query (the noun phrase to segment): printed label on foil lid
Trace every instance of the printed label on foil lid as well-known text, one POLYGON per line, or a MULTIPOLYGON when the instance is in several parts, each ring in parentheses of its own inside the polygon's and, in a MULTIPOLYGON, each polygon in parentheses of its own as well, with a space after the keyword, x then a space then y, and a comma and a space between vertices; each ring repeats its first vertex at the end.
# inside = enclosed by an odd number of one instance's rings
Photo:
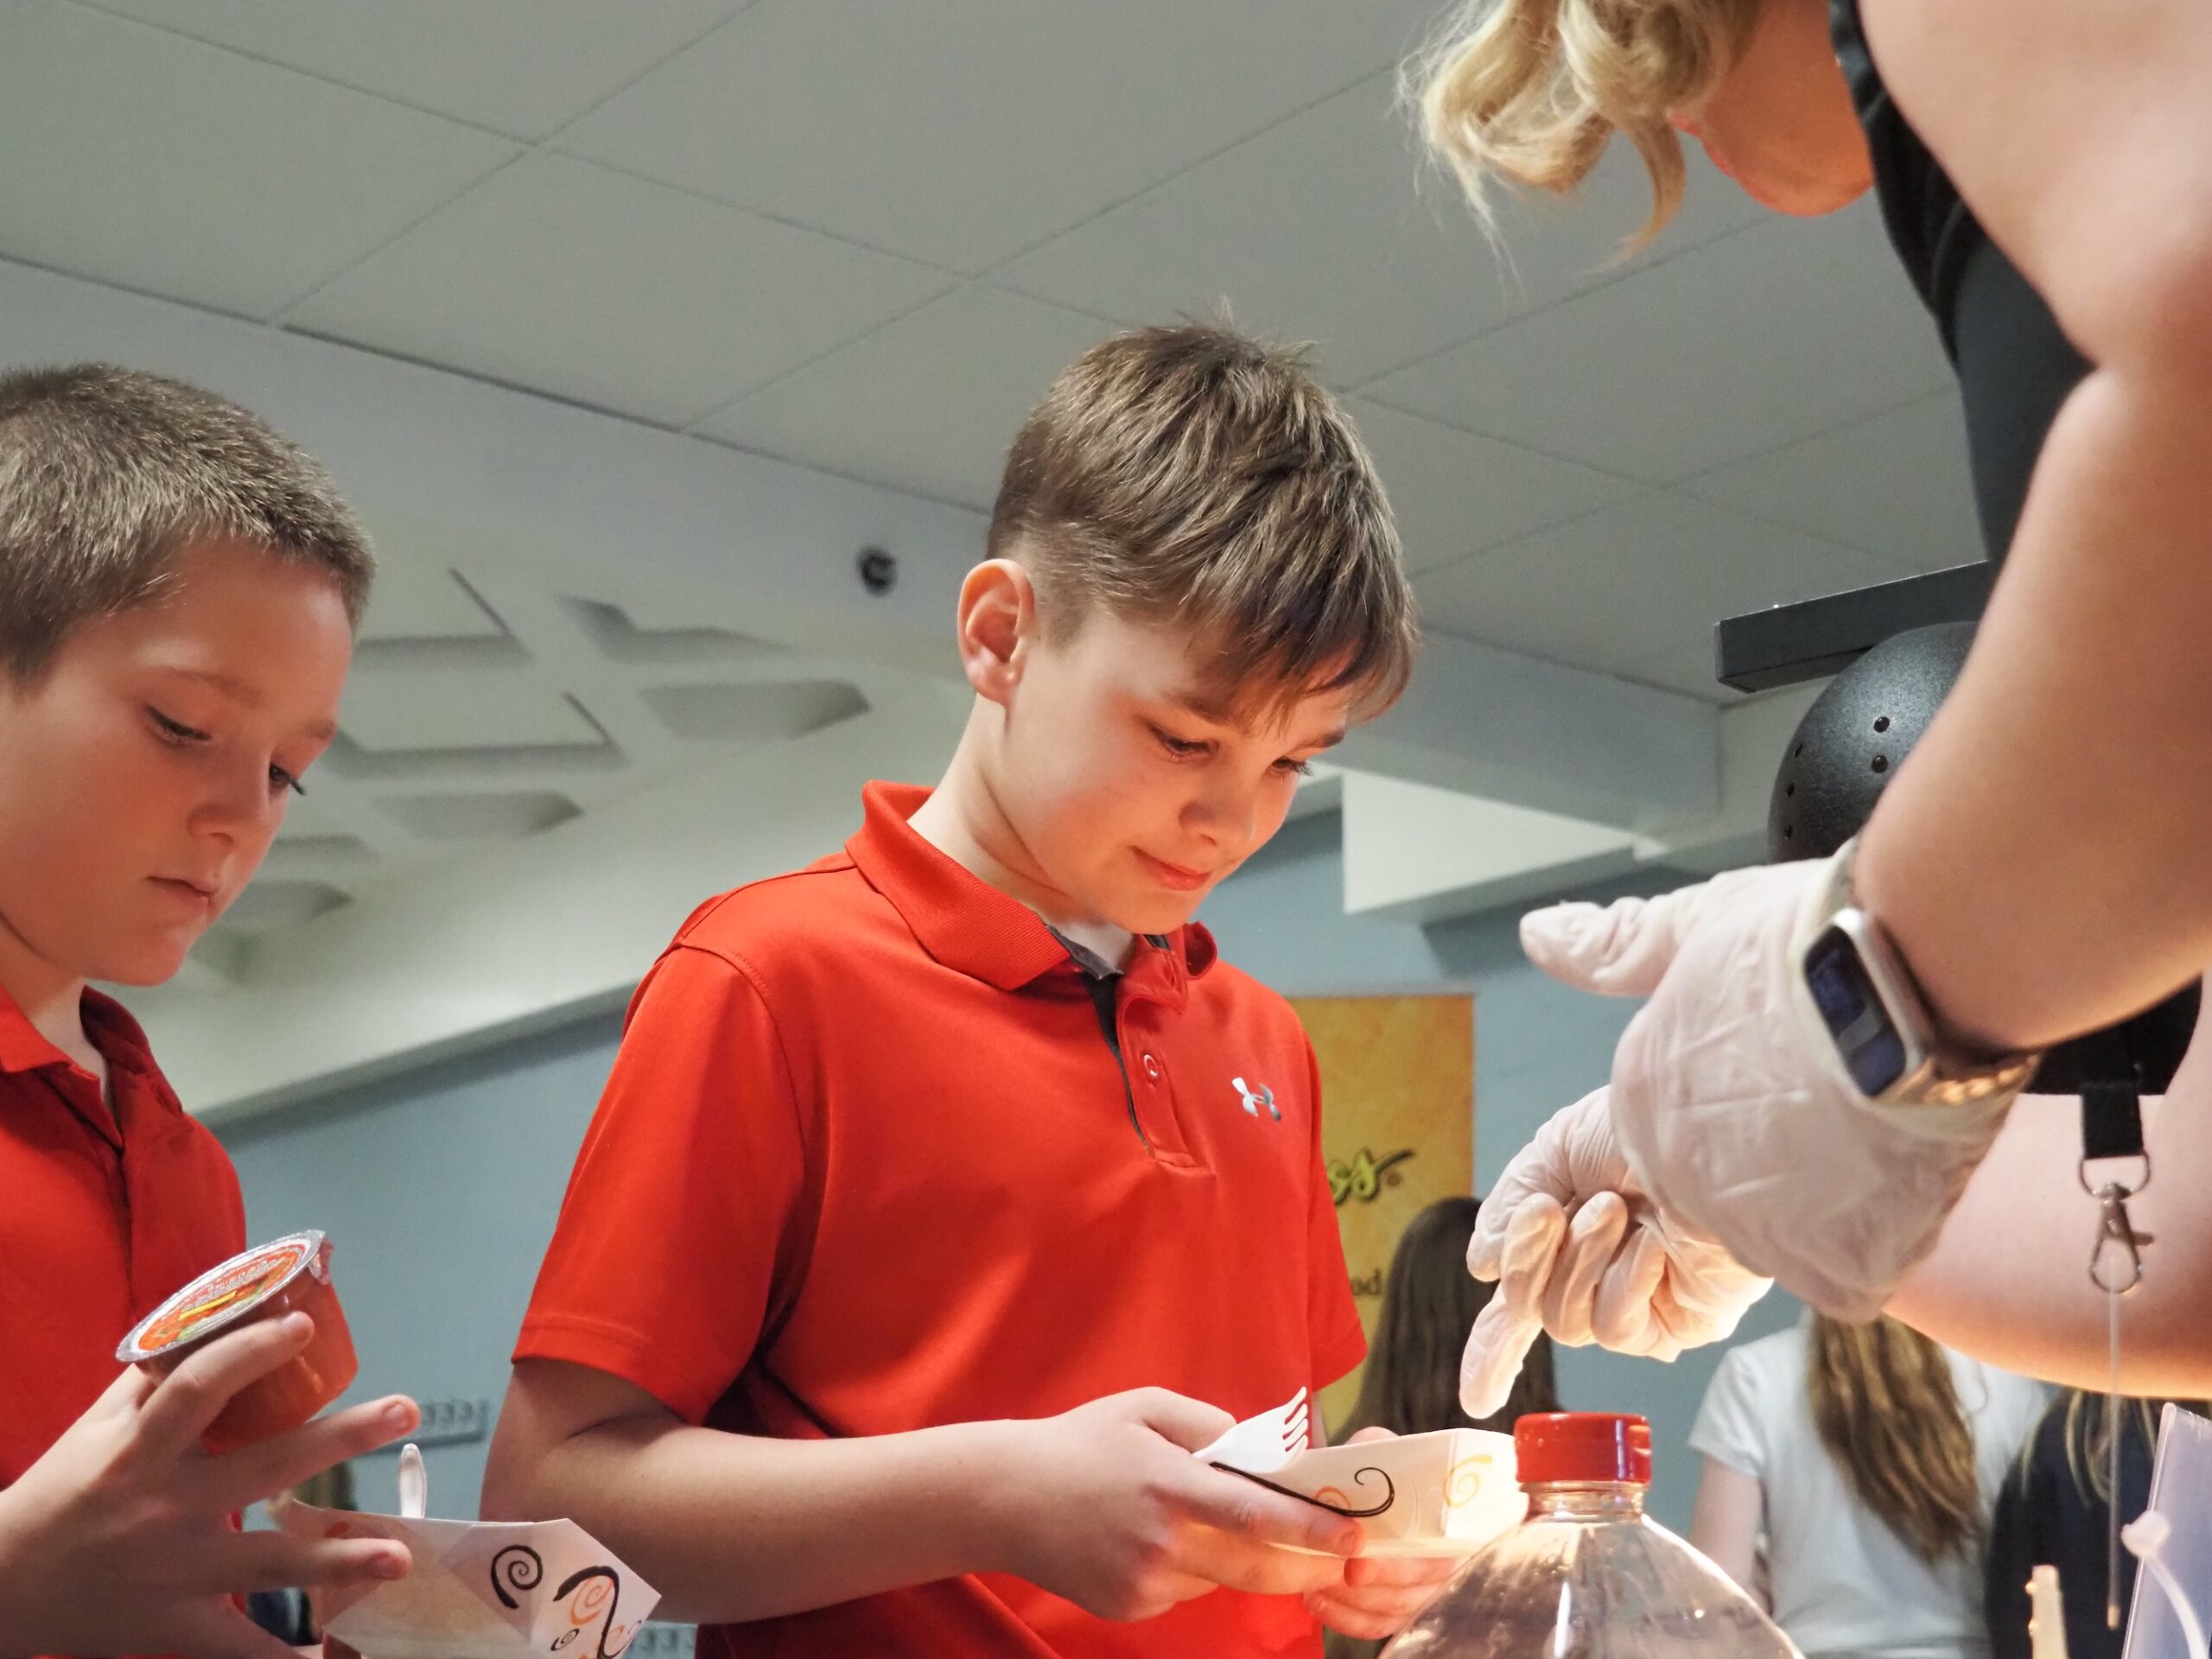
POLYGON ((149 1357, 194 1340, 212 1328, 229 1321, 281 1287, 302 1266, 319 1257, 318 1239, 296 1236, 245 1253, 178 1292, 130 1333, 118 1356, 125 1360, 149 1357))

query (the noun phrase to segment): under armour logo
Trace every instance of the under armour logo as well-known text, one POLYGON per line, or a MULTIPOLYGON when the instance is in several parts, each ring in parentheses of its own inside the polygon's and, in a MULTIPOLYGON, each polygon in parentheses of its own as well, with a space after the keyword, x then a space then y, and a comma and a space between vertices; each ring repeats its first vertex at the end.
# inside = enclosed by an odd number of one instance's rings
POLYGON ((1274 1121, 1281 1121, 1281 1114, 1275 1103, 1272 1089, 1263 1084, 1249 1087, 1242 1077, 1232 1078, 1232 1084, 1239 1092, 1243 1110, 1249 1115, 1257 1117, 1262 1105, 1274 1121))

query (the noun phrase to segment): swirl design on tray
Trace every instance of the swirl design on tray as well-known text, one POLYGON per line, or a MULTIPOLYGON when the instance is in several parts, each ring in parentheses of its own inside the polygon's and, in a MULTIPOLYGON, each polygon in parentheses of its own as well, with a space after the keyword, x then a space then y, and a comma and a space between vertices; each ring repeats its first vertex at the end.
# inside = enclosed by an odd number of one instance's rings
POLYGON ((604 1609, 595 1659, 614 1659, 626 1649, 635 1633, 635 1626, 617 1625, 614 1619, 620 1605, 620 1576, 613 1567, 602 1565, 582 1568, 565 1580, 555 1593, 555 1600, 567 1604, 571 1628, 550 1643, 549 1651, 560 1652, 570 1647, 590 1623, 604 1609))
POLYGON ((544 1575, 543 1561, 537 1551, 527 1545, 515 1544, 503 1548, 493 1556, 489 1568, 492 1585, 502 1605, 512 1611, 521 1605, 514 1592, 526 1592, 537 1587, 544 1575))
POLYGON ((1324 1487, 1313 1494, 1300 1492, 1227 1465, 1211 1465, 1239 1476, 1266 1489, 1319 1507, 1350 1519, 1375 1518, 1389 1510, 1395 1503, 1395 1484, 1385 1470, 1371 1465, 1357 1471, 1351 1478, 1352 1486, 1365 1486, 1370 1477, 1382 1483, 1383 1496, 1381 1502, 1366 1508, 1354 1505, 1347 1494, 1334 1487, 1324 1487))
POLYGON ((1471 1502, 1478 1496, 1482 1489, 1484 1475, 1475 1465, 1488 1465, 1493 1464, 1494 1459, 1489 1453, 1477 1453, 1453 1465, 1447 1473, 1445 1490, 1447 1504, 1457 1506, 1471 1502))

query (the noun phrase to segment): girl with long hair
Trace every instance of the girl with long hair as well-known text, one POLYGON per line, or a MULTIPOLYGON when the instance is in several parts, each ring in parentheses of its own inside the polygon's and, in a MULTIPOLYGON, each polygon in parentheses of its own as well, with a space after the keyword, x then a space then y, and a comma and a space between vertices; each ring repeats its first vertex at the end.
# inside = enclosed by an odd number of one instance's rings
MULTIPOLYGON (((1457 1383, 1460 1355, 1478 1315, 1497 1291, 1496 1285, 1473 1280, 1465 1269, 1466 1252, 1481 1204, 1475 1197, 1453 1197, 1430 1205, 1408 1223, 1395 1250, 1358 1395, 1348 1419, 1333 1433, 1331 1442, 1341 1444, 1364 1429, 1380 1428, 1399 1435, 1465 1427, 1510 1433, 1519 1415, 1560 1411, 1550 1344, 1540 1336, 1527 1356, 1503 1407, 1489 1417, 1471 1419, 1459 1407, 1457 1383)), ((1324 1631, 1327 1659, 1369 1659, 1383 1644, 1354 1638, 1332 1630, 1324 1631)))
MULTIPOLYGON (((2058 1573, 2069 1659, 2121 1659, 2124 1630, 2107 1624, 2107 1529, 2114 1499, 2111 1468, 2112 1436, 2120 1435, 2119 1505, 2123 1522, 2139 1515, 2147 1505, 2163 1400, 2128 1400, 2113 1414, 2104 1396, 2068 1389, 2054 1401, 2011 1470, 1997 1503, 1986 1577, 1986 1608, 1993 1659, 2031 1659, 2027 1583, 2033 1567, 2050 1564, 2058 1573)), ((2116 1604, 2124 1615, 2131 1605, 2138 1565, 2132 1553, 2122 1550, 2116 1604)), ((2183 1408, 2203 1414, 2204 1404, 2183 1402, 2183 1408)))
POLYGON ((1709 1388, 1690 1442, 1706 1459, 1690 1538, 1735 1579, 1764 1598, 1777 1622, 1808 1659, 1848 1655, 1891 1659, 1977 1659, 1988 1649, 1982 1611, 1982 1562, 1995 1496, 2047 1399, 2043 1387, 1949 1351, 1891 1319, 1855 1325, 1812 1315, 1796 1327, 1727 1352, 1709 1388))
POLYGON ((1332 1439, 1338 1444, 1362 1428, 1380 1427, 1400 1435, 1461 1427, 1510 1432, 1519 1415, 1560 1411, 1549 1340, 1541 1340, 1530 1350, 1504 1407, 1487 1418, 1471 1419, 1459 1407, 1457 1382, 1460 1354, 1478 1315, 1497 1291, 1496 1285, 1473 1280, 1465 1268, 1467 1247, 1480 1209, 1480 1199, 1458 1196, 1433 1203, 1417 1214, 1402 1234, 1386 1278, 1384 1297, 1356 1404, 1332 1439))

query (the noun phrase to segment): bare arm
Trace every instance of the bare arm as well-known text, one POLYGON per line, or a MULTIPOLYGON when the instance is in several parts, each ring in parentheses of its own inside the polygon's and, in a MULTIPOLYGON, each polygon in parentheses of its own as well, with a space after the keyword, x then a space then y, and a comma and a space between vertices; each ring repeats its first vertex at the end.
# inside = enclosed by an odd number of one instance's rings
POLYGON ((1763 1490, 1758 1480, 1707 1455, 1704 1459, 1688 1540, 1764 1607, 1767 1599, 1758 1580, 1757 1540, 1763 1511, 1763 1490))
POLYGON ((1201 1465, 1187 1454, 1229 1427, 1227 1414, 1159 1389, 1112 1396, 1050 1420, 958 1425, 850 1440, 786 1441, 690 1426, 633 1383, 585 1367, 531 1360, 517 1365, 490 1454, 482 1502, 486 1518, 572 1517, 662 1588, 668 1616, 716 1624, 767 1618, 976 1571, 1015 1573, 1108 1618, 1145 1618, 1221 1584, 1270 1594, 1299 1594, 1338 1586, 1358 1529, 1325 1511, 1201 1465), (1293 1555, 1276 1543, 1334 1554, 1293 1555))
MULTIPOLYGON (((2101 1212, 2075 1179, 2081 1149, 2079 1103, 2073 1097, 2030 1096, 2021 1100, 1945 1226, 1937 1248, 1891 1299, 1887 1312, 1942 1343, 2012 1371, 2100 1390, 2107 1383, 2107 1300, 2087 1276, 2101 1212)), ((2212 1094, 2202 1070, 2177 1077, 2174 1095, 2145 1102, 2145 1141, 2156 1162, 2153 1182, 2129 1207, 2137 1229, 2154 1235, 2142 1284, 2121 1305, 2122 1387, 2132 1394, 2188 1398, 2212 1395, 2212 1322, 2206 1319, 2204 1293, 2212 1262, 2212 1094)))
POLYGON ((2067 0, 1863 0, 1870 41, 1892 93, 1986 228, 2050 303, 2064 330, 2096 367, 2069 400, 2048 438, 2011 553, 1960 684, 1872 817, 1861 853, 1861 883, 1948 1020, 2008 1046, 2046 1041, 2117 1020, 2175 988, 2212 957, 2212 869, 2202 829, 2212 818, 2212 8, 2200 0, 2145 0, 2118 9, 2067 0))

